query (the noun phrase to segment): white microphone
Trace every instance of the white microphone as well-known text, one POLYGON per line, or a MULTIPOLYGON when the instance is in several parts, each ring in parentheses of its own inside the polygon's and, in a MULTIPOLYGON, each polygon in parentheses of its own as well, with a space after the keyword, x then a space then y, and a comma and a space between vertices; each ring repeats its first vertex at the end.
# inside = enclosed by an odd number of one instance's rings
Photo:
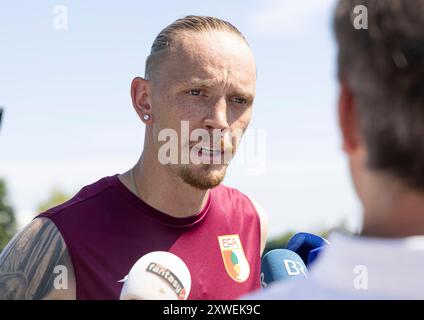
POLYGON ((186 300, 190 292, 191 284, 191 276, 188 268, 181 258, 171 253, 162 251, 157 251, 146 254, 142 257, 134 264, 129 273, 124 279, 124 284, 121 291, 120 300, 186 300))

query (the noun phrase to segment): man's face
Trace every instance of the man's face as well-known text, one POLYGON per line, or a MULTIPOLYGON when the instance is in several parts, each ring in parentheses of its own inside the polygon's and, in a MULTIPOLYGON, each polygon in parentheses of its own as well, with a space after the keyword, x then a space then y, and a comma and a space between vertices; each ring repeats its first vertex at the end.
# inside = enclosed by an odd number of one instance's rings
POLYGON ((217 186, 224 178, 228 161, 216 161, 224 157, 224 153, 234 155, 237 145, 236 139, 230 139, 231 134, 237 132, 244 132, 250 122, 256 82, 256 69, 252 52, 246 43, 236 35, 226 32, 212 32, 196 33, 188 32, 180 34, 174 46, 159 65, 150 81, 150 100, 152 111, 152 135, 156 141, 152 141, 157 155, 164 142, 158 141, 159 132, 164 129, 172 129, 178 133, 179 141, 179 155, 177 163, 166 167, 189 184, 200 189, 208 189, 217 186), (195 129, 202 129, 209 134, 210 142, 190 141, 190 136, 181 133, 181 121, 188 121, 188 130, 191 134, 195 129), (182 153, 184 149, 194 153, 202 162, 201 164, 187 163, 182 163, 182 153), (221 133, 221 139, 213 141, 213 131, 221 133))

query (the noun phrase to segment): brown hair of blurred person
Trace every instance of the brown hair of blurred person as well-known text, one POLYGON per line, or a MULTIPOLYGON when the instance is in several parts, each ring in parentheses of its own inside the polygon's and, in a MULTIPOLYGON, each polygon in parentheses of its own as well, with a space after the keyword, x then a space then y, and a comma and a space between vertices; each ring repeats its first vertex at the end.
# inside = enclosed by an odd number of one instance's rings
POLYGON ((424 0, 405 1, 399 0, 341 0, 336 9, 334 27, 339 49, 338 56, 338 74, 341 85, 339 104, 339 117, 343 138, 343 149, 348 155, 350 168, 354 185, 364 207, 363 235, 398 237, 424 234, 424 0), (367 10, 368 29, 354 28, 354 8, 362 4, 367 10))

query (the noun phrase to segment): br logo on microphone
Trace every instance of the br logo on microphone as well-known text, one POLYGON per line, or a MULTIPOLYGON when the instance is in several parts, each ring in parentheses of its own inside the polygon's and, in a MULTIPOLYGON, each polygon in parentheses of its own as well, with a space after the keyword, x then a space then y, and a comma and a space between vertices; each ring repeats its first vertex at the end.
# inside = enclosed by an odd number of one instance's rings
POLYGON ((225 268, 227 272, 232 279, 237 282, 243 282, 247 280, 250 274, 250 267, 248 261, 246 257, 238 234, 233 235, 226 235, 218 236, 218 240, 225 268))
POLYGON ((306 278, 307 274, 303 265, 297 261, 286 259, 284 259, 284 265, 288 275, 291 276, 296 276, 302 274, 303 274, 306 278))

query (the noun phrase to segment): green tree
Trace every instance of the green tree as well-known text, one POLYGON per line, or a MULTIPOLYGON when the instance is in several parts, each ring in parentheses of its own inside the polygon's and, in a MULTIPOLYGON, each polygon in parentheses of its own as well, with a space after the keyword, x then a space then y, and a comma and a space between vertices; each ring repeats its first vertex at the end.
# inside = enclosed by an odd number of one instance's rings
POLYGON ((70 196, 64 192, 59 188, 55 187, 50 193, 50 194, 47 199, 39 204, 37 208, 37 212, 40 213, 45 211, 49 209, 50 208, 54 207, 63 203, 70 199, 70 196))
POLYGON ((2 180, 0 180, 0 253, 6 245, 10 240, 16 232, 16 221, 14 209, 12 207, 9 203, 7 197, 7 190, 5 182, 2 180))

